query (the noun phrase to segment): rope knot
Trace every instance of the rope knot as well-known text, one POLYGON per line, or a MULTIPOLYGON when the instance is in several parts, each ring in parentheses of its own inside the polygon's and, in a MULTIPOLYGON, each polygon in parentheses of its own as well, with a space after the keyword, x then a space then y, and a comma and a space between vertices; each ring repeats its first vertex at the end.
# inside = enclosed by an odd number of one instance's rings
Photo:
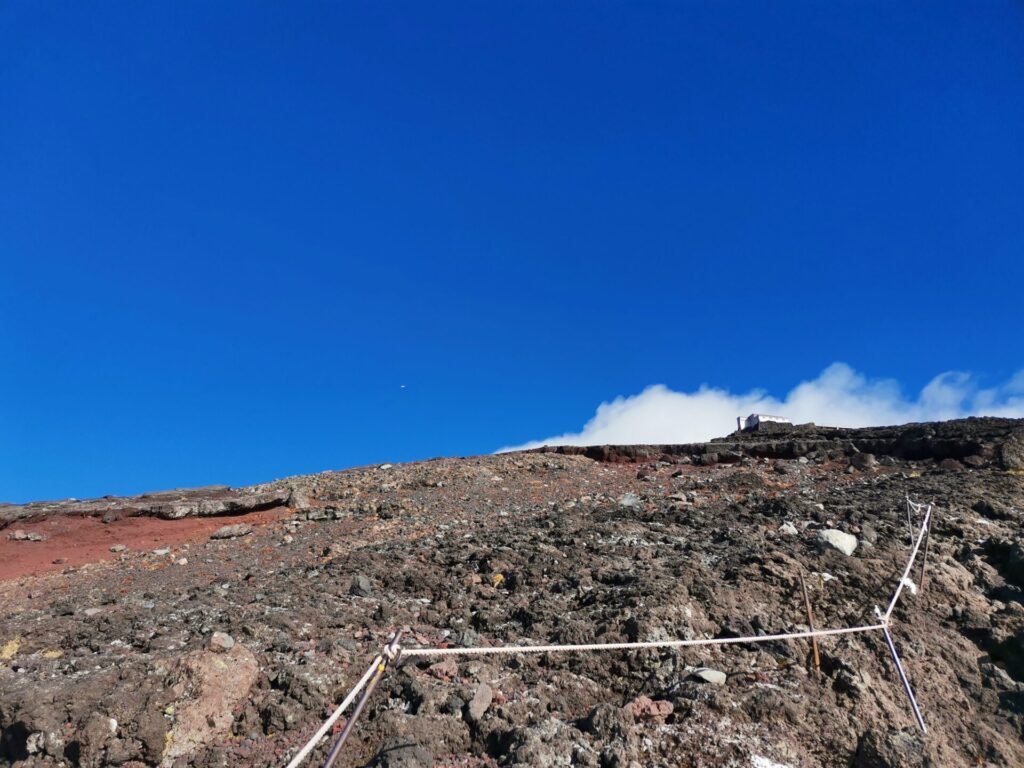
POLYGON ((399 629, 389 639, 389 641, 382 651, 382 656, 390 663, 396 663, 401 654, 401 649, 399 645, 403 630, 399 629))

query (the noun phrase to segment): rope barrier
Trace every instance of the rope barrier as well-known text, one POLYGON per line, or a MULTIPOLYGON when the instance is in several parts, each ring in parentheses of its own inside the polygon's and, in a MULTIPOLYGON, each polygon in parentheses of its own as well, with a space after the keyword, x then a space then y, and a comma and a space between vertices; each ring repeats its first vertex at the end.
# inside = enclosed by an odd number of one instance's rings
POLYGON ((882 632, 915 717, 922 732, 927 732, 923 717, 889 631, 890 618, 905 586, 912 583, 909 576, 922 544, 931 529, 932 505, 915 503, 907 496, 907 521, 912 530, 912 515, 924 511, 924 515, 916 540, 911 535, 912 549, 905 568, 886 611, 874 610, 879 622, 875 624, 764 635, 678 640, 577 644, 489 646, 438 648, 398 648, 399 631, 392 635, 389 644, 376 657, 368 670, 341 704, 285 768, 297 768, 330 729, 359 693, 372 679, 373 684, 367 691, 328 758, 328 765, 333 761, 358 715, 389 662, 395 662, 399 656, 424 659, 457 656, 583 652, 714 646, 782 641, 845 635, 875 631, 882 632))
POLYGON ((530 645, 458 648, 403 648, 403 656, 409 658, 424 658, 445 656, 564 652, 581 652, 615 650, 631 650, 661 648, 675 648, 768 642, 840 635, 879 630, 884 626, 880 624, 776 634, 736 637, 678 640, 534 646, 530 645))
POLYGON ((399 642, 403 631, 399 629, 392 636, 390 643, 384 649, 382 653, 383 658, 378 664, 352 714, 328 755, 322 768, 331 768, 339 755, 344 744, 351 733, 358 718, 385 672, 389 663, 396 662, 400 654, 399 642))
MULTIPOLYGON (((926 534, 931 519, 932 511, 931 505, 926 505, 924 517, 917 539, 912 550, 911 555, 903 572, 896 590, 882 618, 884 623, 887 623, 903 590, 909 579, 909 575, 911 571, 919 550, 926 534)), ((911 503, 908 498, 908 504, 913 504, 911 503)))
POLYGON ((352 690, 313 736, 293 758, 285 768, 297 768, 330 730, 359 693, 366 685, 377 670, 383 659, 382 654, 378 654, 375 658, 366 672, 352 690))

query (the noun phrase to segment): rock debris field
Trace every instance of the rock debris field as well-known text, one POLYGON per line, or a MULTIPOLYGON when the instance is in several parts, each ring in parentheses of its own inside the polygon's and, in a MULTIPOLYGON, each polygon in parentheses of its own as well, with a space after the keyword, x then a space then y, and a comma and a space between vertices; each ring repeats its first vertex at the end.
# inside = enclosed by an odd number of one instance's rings
MULTIPOLYGON (((91 500, 0 507, 0 766, 283 766, 340 702, 396 627, 406 628, 406 647, 566 644, 732 637, 800 631, 808 624, 799 577, 803 571, 818 628, 874 624, 873 606, 886 607, 909 553, 904 497, 935 505, 925 581, 905 591, 890 626, 930 730, 919 733, 880 632, 821 638, 818 672, 807 640, 697 648, 406 659, 385 675, 338 762, 344 766, 720 766, 779 767, 1020 766, 1024 757, 1024 422, 1002 418, 856 430, 780 426, 696 445, 569 448, 373 467, 295 477, 240 490, 220 487, 91 500)), ((330 740, 316 748, 308 765, 321 765, 330 740)))

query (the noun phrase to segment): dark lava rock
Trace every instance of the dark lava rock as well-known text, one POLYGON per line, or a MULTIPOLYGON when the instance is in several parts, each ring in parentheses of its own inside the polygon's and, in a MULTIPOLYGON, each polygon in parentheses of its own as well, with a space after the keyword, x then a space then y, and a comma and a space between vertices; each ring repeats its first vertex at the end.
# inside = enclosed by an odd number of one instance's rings
POLYGON ((924 739, 917 733, 910 731, 880 731, 872 729, 862 735, 851 768, 931 768, 935 765, 926 754, 924 739))
POLYGON ((1002 443, 1000 450, 1000 459, 1002 467, 1007 470, 1024 470, 1024 430, 1016 430, 1002 443))
POLYGON ((435 765, 433 752, 423 746, 412 744, 395 746, 385 750, 379 755, 375 764, 381 768, 431 768, 435 765))
POLYGON ((983 499, 972 505, 972 510, 986 518, 994 520, 1018 520, 1021 516, 1020 512, 1000 502, 987 499, 983 499))
POLYGON ((365 575, 359 574, 353 577, 350 587, 349 593, 356 596, 369 597, 373 595, 373 584, 365 575))
POLYGON ((632 732, 634 724, 634 718, 631 711, 628 707, 622 707, 611 704, 599 704, 592 711, 584 724, 585 730, 604 739, 625 738, 632 732))
POLYGON ((856 468, 862 470, 873 468, 878 463, 873 453, 855 453, 850 459, 850 464, 856 468))

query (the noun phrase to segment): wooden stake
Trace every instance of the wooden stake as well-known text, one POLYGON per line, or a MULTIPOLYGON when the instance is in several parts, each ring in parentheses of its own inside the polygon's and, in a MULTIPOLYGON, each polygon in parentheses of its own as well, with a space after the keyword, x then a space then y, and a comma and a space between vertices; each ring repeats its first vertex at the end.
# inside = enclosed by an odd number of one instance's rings
MULTIPOLYGON (((814 631, 814 624, 810 600, 802 569, 800 570, 800 580, 806 611, 808 624, 810 631, 814 631)), ((816 674, 820 674, 820 659, 817 638, 812 636, 810 639, 813 653, 813 658, 816 674)))

